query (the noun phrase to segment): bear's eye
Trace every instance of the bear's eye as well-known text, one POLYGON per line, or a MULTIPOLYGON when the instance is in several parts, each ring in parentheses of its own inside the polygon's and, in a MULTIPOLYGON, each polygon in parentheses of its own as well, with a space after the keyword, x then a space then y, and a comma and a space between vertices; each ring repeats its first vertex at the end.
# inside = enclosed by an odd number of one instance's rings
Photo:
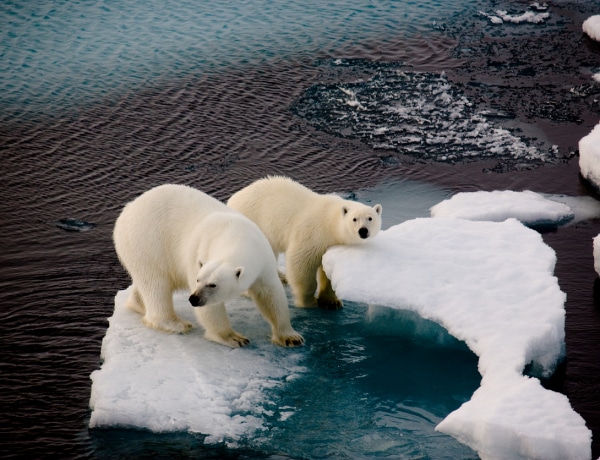
POLYGON ((371 221, 372 221, 372 217, 369 217, 368 220, 371 221))
POLYGON ((353 218, 353 222, 356 222, 357 220, 357 218, 353 218))
POLYGON ((216 288, 216 284, 212 283, 210 283, 205 286, 212 289, 216 288))

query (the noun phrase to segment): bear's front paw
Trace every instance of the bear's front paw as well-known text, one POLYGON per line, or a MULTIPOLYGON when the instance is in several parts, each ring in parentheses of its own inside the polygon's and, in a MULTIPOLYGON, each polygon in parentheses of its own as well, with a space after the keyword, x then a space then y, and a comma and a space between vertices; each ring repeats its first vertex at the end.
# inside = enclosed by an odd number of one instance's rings
POLYGON ((165 332, 170 333, 177 333, 184 334, 189 332, 193 326, 191 322, 182 319, 160 320, 152 319, 145 316, 143 318, 143 323, 148 327, 165 332))
POLYGON ((317 302, 319 308, 327 310, 338 310, 343 308, 343 303, 339 299, 323 298, 318 298, 317 302))
POLYGON ((249 344, 251 342, 247 338, 236 332, 232 330, 227 332, 219 334, 211 334, 209 333, 205 334, 205 338, 212 341, 228 346, 232 348, 239 348, 249 344))
POLYGON ((300 346, 304 344, 304 340, 303 336, 298 333, 294 331, 292 333, 282 336, 274 336, 271 341, 275 344, 286 347, 293 347, 300 346))

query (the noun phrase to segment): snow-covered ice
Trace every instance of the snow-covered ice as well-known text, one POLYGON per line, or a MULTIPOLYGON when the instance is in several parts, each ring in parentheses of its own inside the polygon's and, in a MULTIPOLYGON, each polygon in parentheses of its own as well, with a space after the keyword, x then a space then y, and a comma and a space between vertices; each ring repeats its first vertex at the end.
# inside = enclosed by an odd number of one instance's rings
POLYGON ((334 247, 324 255, 324 267, 338 295, 344 299, 410 310, 445 327, 453 336, 464 341, 479 358, 479 370, 482 376, 481 386, 469 401, 445 418, 436 428, 473 448, 483 458, 587 459, 591 457, 591 433, 580 416, 574 412, 564 395, 544 389, 537 378, 522 375, 527 367, 540 376, 549 376, 564 354, 564 296, 553 274, 556 257, 552 249, 545 245, 540 235, 514 219, 498 223, 442 218, 418 218, 382 231, 370 244, 360 247, 334 247))
POLYGON ((591 38, 596 41, 600 41, 600 15, 595 15, 588 18, 583 22, 582 27, 583 32, 587 34, 591 38))
MULTIPOLYGON (((549 376, 564 355, 564 296, 553 274, 556 256, 537 233, 512 218, 503 222, 484 222, 445 218, 416 218, 382 231, 371 243, 360 247, 333 247, 324 257, 325 267, 341 299, 412 311, 441 325, 478 355, 481 384, 470 400, 439 423, 437 429, 476 450, 482 458, 589 459, 591 454, 591 433, 564 395, 544 389, 536 376, 549 376)), ((260 316, 249 300, 241 298, 228 305, 234 324, 241 319, 253 345, 236 351, 202 339, 200 327, 188 335, 167 335, 143 327, 138 315, 122 307, 127 292, 121 290, 115 298, 115 309, 102 346, 103 367, 92 374, 91 427, 125 426, 161 431, 188 431, 208 434, 207 442, 228 442, 260 435, 268 426, 264 419, 274 417, 283 420, 293 416, 294 408, 277 406, 276 390, 306 374, 301 349, 284 349, 270 344, 266 322, 247 318, 260 316)), ((193 320, 185 295, 175 295, 176 309, 181 316, 193 320)))
MULTIPOLYGON (((266 393, 303 373, 300 352, 295 349, 284 349, 272 345, 268 337, 270 329, 262 317, 256 321, 244 321, 260 314, 249 299, 240 298, 228 303, 233 326, 240 321, 244 322, 244 334, 251 339, 254 345, 237 351, 204 339, 200 328, 196 327, 189 334, 181 335, 161 333, 143 326, 138 315, 123 306, 129 291, 118 291, 115 300, 115 309, 102 345, 102 367, 91 375, 92 382, 90 427, 131 427, 148 429, 157 432, 187 431, 208 434, 207 443, 235 440, 265 429, 263 416, 269 401, 266 393)), ((175 308, 179 316, 195 324, 193 311, 184 293, 176 293, 174 297, 175 308)))
POLYGON ((580 155, 579 162, 580 171, 583 177, 593 184, 596 188, 600 189, 600 122, 593 129, 590 133, 579 141, 579 151, 580 155))

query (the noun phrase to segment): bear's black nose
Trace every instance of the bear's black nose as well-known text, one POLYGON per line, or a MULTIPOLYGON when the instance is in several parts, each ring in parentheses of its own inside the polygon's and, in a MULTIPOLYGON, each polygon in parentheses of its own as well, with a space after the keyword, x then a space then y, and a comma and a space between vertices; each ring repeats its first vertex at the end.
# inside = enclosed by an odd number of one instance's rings
POLYGON ((191 294, 189 298, 189 303, 190 301, 191 305, 195 307, 202 306, 202 305, 200 297, 194 294, 191 294))
POLYGON ((369 234, 369 230, 365 227, 363 227, 359 229, 359 236, 363 239, 364 239, 368 238, 369 234))

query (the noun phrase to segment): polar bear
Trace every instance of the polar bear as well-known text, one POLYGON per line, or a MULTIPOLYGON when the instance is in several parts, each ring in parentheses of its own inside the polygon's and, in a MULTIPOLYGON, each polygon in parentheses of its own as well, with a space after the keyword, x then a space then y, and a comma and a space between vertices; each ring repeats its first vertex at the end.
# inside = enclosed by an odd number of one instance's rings
POLYGON ((342 309, 342 303, 337 297, 322 267, 322 256, 330 246, 362 243, 376 235, 381 227, 382 206, 378 204, 372 207, 359 203, 343 199, 339 196, 318 194, 289 178, 278 176, 270 176, 253 183, 231 196, 227 205, 239 211, 256 223, 267 237, 276 256, 283 252, 286 258, 286 276, 293 293, 296 307, 310 307, 317 306, 327 309, 342 309))
POLYGON ((199 323, 205 330, 205 338, 235 348, 248 344, 248 339, 232 329, 224 304, 226 300, 247 291, 271 326, 273 343, 284 346, 295 346, 303 344, 304 338, 292 328, 285 292, 278 275, 276 261, 266 238, 255 224, 223 203, 193 188, 182 185, 166 184, 154 188, 144 193, 125 206, 115 223, 113 238, 118 257, 132 279, 131 294, 124 305, 143 315, 143 322, 146 326, 167 332, 186 333, 193 325, 178 317, 173 308, 172 294, 175 290, 188 289, 191 293, 189 299, 199 323))

